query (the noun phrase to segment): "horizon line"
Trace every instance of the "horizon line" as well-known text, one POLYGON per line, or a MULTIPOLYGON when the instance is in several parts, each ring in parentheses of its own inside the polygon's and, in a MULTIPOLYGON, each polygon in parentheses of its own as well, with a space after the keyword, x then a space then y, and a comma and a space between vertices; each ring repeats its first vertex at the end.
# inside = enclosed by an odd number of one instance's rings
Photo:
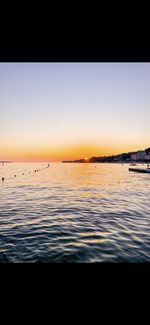
MULTIPOLYGON (((59 163, 67 160, 71 161, 85 159, 85 156, 84 158, 82 157, 83 158, 73 159, 64 159, 53 161, 48 160, 46 161, 37 161, 39 160, 35 161, 27 161, 21 160, 23 161, 4 160, 0 160, 0 163, 59 163)), ((106 157, 108 157, 120 155, 126 153, 134 153, 140 151, 144 151, 148 149, 150 147, 143 149, 138 149, 137 151, 133 151, 123 152, 115 154, 108 155, 98 156, 96 155, 95 157, 94 155, 90 157, 87 158, 89 159, 93 157, 101 158, 106 157)))

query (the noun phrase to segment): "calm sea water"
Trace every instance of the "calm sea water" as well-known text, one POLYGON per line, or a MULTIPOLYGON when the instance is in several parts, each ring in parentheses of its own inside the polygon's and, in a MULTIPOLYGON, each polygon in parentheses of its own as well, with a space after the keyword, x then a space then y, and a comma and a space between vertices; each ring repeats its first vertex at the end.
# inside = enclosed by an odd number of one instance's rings
POLYGON ((74 164, 52 163, 49 168, 45 168, 48 164, 22 163, 14 163, 10 164, 0 165, 0 262, 150 262, 150 174, 143 174, 133 173, 128 171, 129 165, 113 164, 74 164), (41 169, 37 172, 34 172, 35 169, 41 169), (2 177, 6 178, 2 181, 2 177))

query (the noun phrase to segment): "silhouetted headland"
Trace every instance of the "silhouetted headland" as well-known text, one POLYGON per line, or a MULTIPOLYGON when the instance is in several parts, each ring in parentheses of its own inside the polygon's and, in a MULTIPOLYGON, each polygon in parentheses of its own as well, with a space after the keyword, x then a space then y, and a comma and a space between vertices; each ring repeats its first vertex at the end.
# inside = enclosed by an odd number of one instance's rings
POLYGON ((122 153, 117 155, 105 156, 96 157, 84 158, 76 160, 65 160, 61 162, 65 163, 129 163, 133 161, 145 163, 149 163, 150 161, 150 146, 149 148, 135 152, 122 153))

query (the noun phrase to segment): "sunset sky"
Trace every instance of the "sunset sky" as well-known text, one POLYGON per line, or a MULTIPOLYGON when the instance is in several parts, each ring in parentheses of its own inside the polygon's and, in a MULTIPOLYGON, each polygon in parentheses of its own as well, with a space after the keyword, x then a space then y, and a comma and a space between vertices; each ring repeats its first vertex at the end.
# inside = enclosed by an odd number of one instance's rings
POLYGON ((0 160, 27 161, 61 161, 65 159, 75 159, 88 157, 114 154, 142 149, 150 146, 150 63, 0 63, 0 160))

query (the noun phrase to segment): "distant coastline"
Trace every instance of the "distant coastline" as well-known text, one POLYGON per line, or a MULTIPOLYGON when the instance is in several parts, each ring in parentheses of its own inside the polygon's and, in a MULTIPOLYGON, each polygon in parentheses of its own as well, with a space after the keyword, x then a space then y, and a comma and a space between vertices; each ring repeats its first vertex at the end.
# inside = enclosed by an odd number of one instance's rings
POLYGON ((135 152, 122 153, 117 155, 106 156, 94 157, 77 159, 78 160, 63 160, 62 163, 114 163, 129 163, 135 161, 137 162, 150 163, 150 147, 144 150, 140 150, 135 152))
POLYGON ((0 163, 13 163, 13 161, 7 161, 3 160, 5 161, 0 161, 0 163))

